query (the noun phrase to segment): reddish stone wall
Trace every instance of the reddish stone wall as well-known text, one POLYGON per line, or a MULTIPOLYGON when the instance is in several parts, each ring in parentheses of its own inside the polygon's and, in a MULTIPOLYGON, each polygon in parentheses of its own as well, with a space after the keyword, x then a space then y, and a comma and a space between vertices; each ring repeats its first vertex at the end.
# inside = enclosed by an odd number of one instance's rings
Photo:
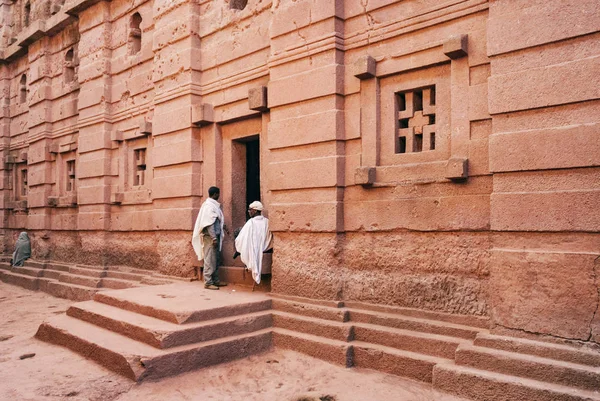
MULTIPOLYGON (((3 192, 1 208, 5 249, 10 251, 16 234, 24 228, 32 233, 35 257, 103 264, 126 264, 189 277, 195 261, 189 242, 194 219, 210 185, 220 185, 227 225, 241 227, 245 217, 245 152, 248 141, 260 139, 261 192, 276 239, 272 284, 275 292, 318 298, 355 300, 490 317, 498 330, 515 330, 600 342, 598 255, 600 247, 598 114, 600 93, 594 83, 598 74, 600 6, 593 0, 514 0, 398 1, 291 0, 234 2, 226 0, 192 1, 72 1, 63 4, 31 1, 31 23, 24 28, 21 2, 3 4, 0 13, 3 63, 0 68, 3 192)), ((224 262, 233 266, 231 238, 225 239, 224 262)))

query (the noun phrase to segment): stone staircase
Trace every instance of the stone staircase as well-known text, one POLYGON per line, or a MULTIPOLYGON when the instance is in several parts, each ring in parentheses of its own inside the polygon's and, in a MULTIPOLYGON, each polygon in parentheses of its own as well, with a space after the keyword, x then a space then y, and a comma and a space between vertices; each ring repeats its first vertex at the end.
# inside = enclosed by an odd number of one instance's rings
POLYGON ((0 261, 0 280, 6 283, 20 286, 33 291, 42 291, 57 297, 78 301, 91 300, 97 292, 108 289, 120 289, 138 287, 146 285, 157 285, 171 283, 177 278, 158 275, 147 271, 120 266, 102 267, 59 263, 44 261, 26 260, 24 267, 11 267, 9 262, 10 258, 4 256, 0 261))
POLYGON ((136 381, 155 380, 195 369, 249 356, 267 350, 272 346, 271 333, 272 319, 270 310, 271 300, 265 295, 246 294, 205 290, 201 284, 177 284, 116 291, 99 292, 94 296, 94 300, 75 304, 68 309, 66 315, 56 316, 43 323, 36 334, 37 339, 66 347, 116 372, 136 381))
POLYGON ((226 286, 220 291, 205 290, 200 283, 179 283, 169 285, 97 292, 93 300, 72 305, 64 316, 56 316, 41 325, 36 336, 42 340, 67 347, 103 365, 136 381, 151 380, 244 357, 276 347, 294 350, 341 366, 372 369, 432 384, 435 388, 472 400, 600 401, 600 350, 574 343, 556 343, 490 334, 487 318, 453 315, 419 310, 348 302, 324 301, 236 290, 226 286))
POLYGON ((273 301, 273 346, 291 349, 344 366, 368 368, 417 380, 432 383, 435 388, 472 400, 527 401, 600 401, 600 350, 589 349, 577 344, 559 344, 490 334, 486 328, 490 324, 484 319, 401 308, 387 307, 348 302, 317 302, 277 296, 273 301))

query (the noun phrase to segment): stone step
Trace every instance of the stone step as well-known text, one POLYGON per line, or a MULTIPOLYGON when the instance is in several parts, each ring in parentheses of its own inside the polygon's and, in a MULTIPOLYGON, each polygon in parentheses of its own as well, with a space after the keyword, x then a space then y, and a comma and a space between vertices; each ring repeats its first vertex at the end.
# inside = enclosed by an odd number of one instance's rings
POLYGON ((504 336, 493 335, 488 333, 479 333, 474 341, 474 345, 507 351, 538 356, 541 357, 597 367, 600 367, 600 351, 596 352, 585 348, 578 348, 572 345, 566 345, 543 342, 526 339, 504 336))
POLYGON ((270 329, 196 344, 161 350, 124 336, 65 315, 54 317, 41 325, 36 334, 38 339, 54 344, 66 347, 84 356, 93 360, 111 370, 139 382, 146 380, 154 380, 192 370, 250 356, 271 349, 272 339, 270 329))
POLYGON ((450 362, 451 360, 398 349, 390 347, 358 341, 353 341, 353 365, 357 367, 373 369, 386 373, 409 378, 420 381, 431 383, 433 376, 433 369, 436 364, 450 362))
POLYGON ((68 273, 63 273, 59 276, 58 281, 60 282, 78 285, 79 286, 83 286, 93 288, 99 288, 101 283, 101 279, 97 277, 93 277, 68 273))
POLYGON ((395 314, 357 309, 349 309, 349 317, 351 322, 364 323, 401 329, 428 333, 473 340, 479 332, 486 330, 484 329, 467 326, 427 319, 417 318, 395 314))
POLYGON ((34 277, 41 277, 43 274, 43 269, 28 267, 22 266, 24 267, 11 267, 10 271, 14 273, 31 276, 34 277))
POLYGON ((64 273, 63 271, 55 270, 46 268, 46 269, 41 270, 42 272, 42 277, 49 278, 54 280, 58 280, 59 276, 64 273))
POLYGON ((279 311, 273 311, 273 327, 275 327, 302 333, 323 337, 340 341, 350 341, 353 337, 352 326, 346 323, 336 322, 329 320, 303 316, 279 311))
POLYGON ((150 276, 145 276, 140 280, 140 284, 149 285, 160 285, 171 284, 178 281, 179 280, 164 279, 166 278, 150 276))
POLYGON ((49 293, 48 288, 49 284, 59 282, 55 279, 46 277, 41 277, 39 278, 38 279, 39 291, 43 291, 44 292, 49 293))
POLYGON ((344 322, 348 321, 348 312, 339 308, 327 306, 323 306, 279 298, 272 298, 272 304, 273 310, 295 314, 310 317, 340 322, 344 322))
POLYGON ((11 267, 12 268, 10 264, 9 263, 5 263, 4 262, 0 263, 0 270, 4 270, 11 271, 11 267))
MULTIPOLYGON (((170 282, 190 282, 191 280, 190 278, 174 276, 171 276, 158 273, 155 272, 148 272, 149 275, 151 273, 153 278, 160 279, 164 279, 170 282)), ((147 276, 145 277, 149 277, 151 276, 147 276)))
POLYGON ((70 268, 74 266, 72 265, 59 263, 53 262, 48 262, 45 267, 46 269, 50 269, 58 271, 69 272, 70 268))
POLYGON ((462 344, 456 351, 456 364, 489 371, 517 376, 550 383, 579 388, 585 390, 600 390, 600 368, 528 355, 494 349, 462 344))
POLYGON ((30 259, 29 259, 24 262, 24 266, 26 267, 30 267, 40 269, 42 269, 46 267, 46 261, 38 261, 30 259))
POLYGON ((329 300, 315 299, 276 293, 270 293, 269 296, 275 299, 279 299, 304 304, 308 304, 333 308, 340 308, 344 307, 344 301, 329 300))
POLYGON ((75 301, 87 301, 93 299, 94 295, 102 289, 83 286, 62 282, 53 282, 48 283, 46 287, 42 289, 45 292, 56 297, 63 298, 75 301))
POLYGON ((88 301, 72 305, 67 311, 67 315, 90 323, 147 344, 157 348, 169 348, 194 343, 209 341, 229 336, 244 334, 269 328, 272 324, 272 319, 269 311, 259 312, 244 315, 211 320, 206 322, 185 324, 181 325, 128 311, 93 301, 88 301))
POLYGON ((430 311, 418 309, 385 305, 373 304, 349 301, 344 301, 343 304, 346 308, 354 309, 367 310, 377 312, 382 312, 390 314, 396 314, 411 317, 450 323, 466 326, 487 329, 490 327, 490 319, 486 317, 473 316, 467 315, 461 315, 446 313, 430 311))
POLYGON ((251 294, 246 298, 243 292, 229 294, 227 290, 219 291, 204 290, 201 285, 178 283, 160 286, 160 296, 156 296, 156 287, 152 286, 103 292, 97 293, 94 298, 95 301, 137 313, 178 324, 197 322, 269 310, 271 306, 271 299, 266 297, 256 297, 251 294), (233 296, 239 301, 236 305, 224 301, 233 296))
POLYGON ((118 289, 122 289, 140 287, 141 285, 140 283, 124 279, 121 279, 105 277, 101 279, 101 284, 100 284, 103 288, 118 289))
POLYGON ((270 292, 271 288, 271 278, 267 275, 262 276, 260 284, 255 284, 251 272, 247 272, 244 267, 232 266, 221 266, 218 272, 220 280, 237 286, 241 286, 251 288, 255 291, 262 292, 270 292))
POLYGON ((108 268, 107 266, 95 265, 77 264, 76 265, 72 265, 72 267, 83 268, 90 270, 106 271, 108 268))
POLYGON ((0 280, 8 284, 16 285, 29 290, 36 291, 39 289, 39 278, 21 274, 11 272, 11 271, 2 270, 0 273, 0 280))
POLYGON ((433 387, 446 392, 475 401, 573 401, 600 401, 600 393, 596 391, 587 391, 559 385, 492 372, 456 365, 452 363, 439 364, 434 367, 433 380, 433 387))
POLYGON ((75 266, 71 266, 68 271, 70 273, 75 275, 92 277, 97 278, 101 278, 107 275, 107 271, 103 269, 94 269, 86 267, 75 266))
POLYGON ((142 276, 146 275, 150 275, 153 274, 153 270, 148 270, 130 267, 128 266, 109 266, 108 265, 107 270, 112 271, 117 271, 127 273, 137 274, 142 276))
POLYGON ((111 270, 107 270, 106 273, 106 277, 111 278, 126 280, 135 281, 140 281, 146 276, 143 274, 133 273, 121 271, 111 270))
POLYGON ((458 346, 466 340, 460 338, 393 328, 379 326, 361 323, 353 323, 355 340, 394 348, 444 358, 453 359, 458 346))
POLYGON ((352 367, 352 347, 349 343, 345 342, 293 331, 280 328, 273 328, 273 345, 279 348, 288 349, 308 355, 328 362, 347 367, 352 367))

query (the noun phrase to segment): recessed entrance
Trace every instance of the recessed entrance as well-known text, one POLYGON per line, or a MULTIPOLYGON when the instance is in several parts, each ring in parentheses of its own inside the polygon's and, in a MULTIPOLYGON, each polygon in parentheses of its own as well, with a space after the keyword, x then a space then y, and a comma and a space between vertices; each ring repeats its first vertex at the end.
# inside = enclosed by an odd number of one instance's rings
POLYGON ((258 137, 250 140, 245 143, 246 151, 246 211, 249 204, 257 200, 261 200, 260 181, 260 145, 259 138, 258 137))
MULTIPOLYGON (((247 212, 249 204, 257 200, 261 200, 260 159, 260 142, 259 135, 252 135, 252 136, 237 138, 231 141, 231 223, 229 224, 232 232, 243 227, 249 216, 247 212)), ((241 266, 237 260, 229 259, 229 249, 226 249, 224 253, 226 264, 230 263, 241 266)), ((231 250, 233 250, 233 236, 229 239, 231 242, 231 250)))

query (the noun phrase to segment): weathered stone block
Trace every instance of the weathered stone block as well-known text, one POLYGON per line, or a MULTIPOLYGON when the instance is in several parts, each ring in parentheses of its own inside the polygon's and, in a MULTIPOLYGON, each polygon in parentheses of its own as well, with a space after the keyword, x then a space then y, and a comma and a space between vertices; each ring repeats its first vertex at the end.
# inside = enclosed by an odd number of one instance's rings
POLYGON ((197 105, 191 105, 191 115, 192 123, 198 126, 202 126, 214 123, 214 111, 212 105, 204 103, 197 105))
POLYGON ((260 86, 262 87, 252 88, 248 90, 248 101, 249 109, 263 112, 268 110, 268 92, 266 86, 260 86))
POLYGON ((446 56, 451 59, 457 59, 466 56, 468 53, 468 36, 464 34, 460 35, 452 36, 444 42, 443 47, 443 51, 446 56))
POLYGON ((143 135, 151 135, 152 133, 152 122, 145 119, 142 119, 139 124, 139 133, 143 135))
POLYGON ((494 323, 513 329, 574 339, 588 340, 591 332, 590 323, 597 307, 598 288, 594 278, 594 261, 597 255, 562 252, 535 252, 511 250, 493 250, 490 269, 489 287, 491 310, 494 323))
POLYGON ((358 167, 355 172, 355 184, 366 186, 370 186, 375 183, 376 175, 376 168, 372 167, 358 167))
POLYGON ((114 204, 120 204, 122 203, 124 198, 124 194, 122 192, 118 192, 116 193, 112 193, 111 196, 111 203, 114 204))
POLYGON ((446 171, 446 178, 453 180, 460 180, 468 178, 468 160, 464 158, 452 158, 447 162, 446 171))
POLYGON ((368 79, 372 78, 376 76, 376 66, 377 62, 374 58, 368 55, 365 55, 357 60, 354 65, 354 76, 361 80, 368 79))

